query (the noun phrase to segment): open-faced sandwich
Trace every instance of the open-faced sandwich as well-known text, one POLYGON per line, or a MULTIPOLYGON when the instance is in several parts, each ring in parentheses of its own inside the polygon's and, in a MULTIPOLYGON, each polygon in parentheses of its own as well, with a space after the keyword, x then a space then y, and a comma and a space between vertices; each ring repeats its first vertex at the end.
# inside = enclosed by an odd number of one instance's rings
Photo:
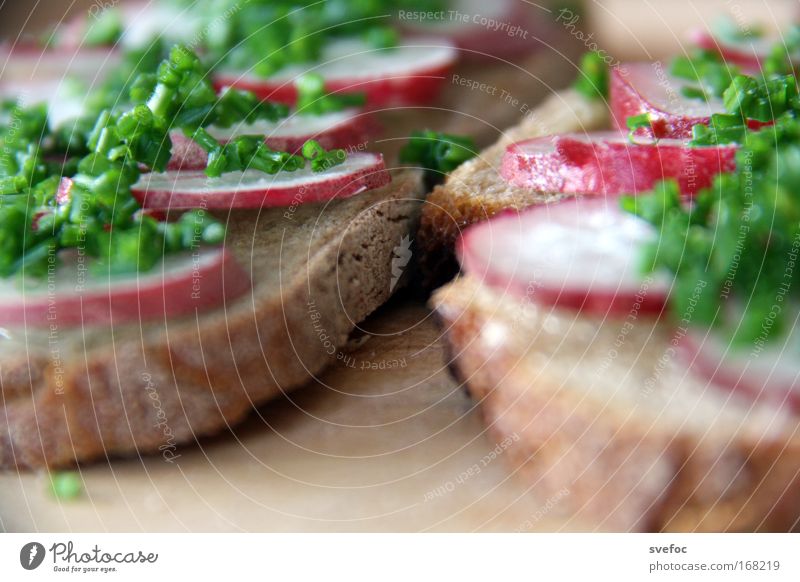
MULTIPOLYGON (((463 274, 432 298, 451 350, 453 369, 479 403, 493 436, 510 444, 507 455, 534 492, 568 517, 565 528, 615 530, 794 530, 800 521, 800 364, 797 257, 800 250, 800 102, 793 60, 797 46, 745 38, 734 44, 703 38, 702 49, 668 63, 623 63, 607 71, 598 55, 588 55, 578 90, 556 94, 497 144, 454 172, 425 207, 420 234, 432 273, 455 253, 463 274)), ((794 29, 786 39, 800 38, 794 29)))
POLYGON ((3 401, 0 466, 56 466, 116 453, 160 451, 170 455, 178 443, 220 430, 269 397, 299 385, 323 367, 354 326, 392 294, 392 254, 415 223, 423 188, 419 171, 388 172, 381 155, 357 150, 360 131, 336 97, 317 96, 328 112, 317 116, 300 115, 239 90, 215 91, 196 54, 178 44, 155 70, 142 72, 132 81, 128 98, 67 124, 51 127, 44 107, 10 104, 2 137, 5 153, 2 170, 2 271, 4 290, 0 308, 0 324, 3 328, 1 373, 3 401), (356 149, 325 149, 319 142, 356 149), (341 116, 348 131, 329 119, 341 116))

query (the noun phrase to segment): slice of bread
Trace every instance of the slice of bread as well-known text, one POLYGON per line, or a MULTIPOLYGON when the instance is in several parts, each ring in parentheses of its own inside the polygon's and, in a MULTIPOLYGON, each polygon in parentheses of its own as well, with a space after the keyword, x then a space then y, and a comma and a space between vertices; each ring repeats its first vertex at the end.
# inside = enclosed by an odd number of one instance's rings
POLYGON ((50 331, 4 330, 0 360, 0 468, 58 467, 112 455, 161 452, 167 460, 175 459, 177 445, 221 431, 245 417, 253 408, 284 391, 300 386, 334 359, 356 324, 388 299, 398 284, 399 270, 392 265, 416 227, 424 190, 420 172, 400 171, 389 186, 344 200, 259 211, 239 211, 220 217, 228 222, 227 244, 254 281, 252 292, 214 311, 175 320, 120 326, 50 331))
POLYGON ((543 307, 503 295, 466 275, 436 293, 431 301, 442 321, 452 354, 450 365, 481 406, 485 420, 499 443, 511 443, 503 458, 509 458, 535 494, 565 516, 565 529, 629 531, 787 531, 800 529, 800 419, 783 406, 755 402, 692 375, 673 343, 680 333, 666 323, 643 315, 615 318, 590 317, 571 310, 543 307))
POLYGON ((420 251, 421 270, 427 286, 434 287, 449 280, 457 270, 453 252, 455 242, 463 229, 472 224, 484 220, 505 209, 518 209, 557 199, 556 195, 515 187, 507 184, 499 174, 501 160, 507 146, 513 142, 545 135, 579 131, 592 131, 608 125, 608 111, 604 101, 586 99, 575 91, 567 90, 550 96, 540 107, 528 111, 520 123, 502 134, 499 140, 474 159, 462 165, 451 173, 445 183, 432 192, 423 210, 417 241, 420 251))

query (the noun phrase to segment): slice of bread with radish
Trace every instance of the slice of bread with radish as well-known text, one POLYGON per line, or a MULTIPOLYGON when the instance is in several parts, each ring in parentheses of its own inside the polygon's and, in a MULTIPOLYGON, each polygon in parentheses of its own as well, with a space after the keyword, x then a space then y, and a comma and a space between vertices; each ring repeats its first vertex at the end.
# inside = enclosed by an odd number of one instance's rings
MULTIPOLYGON (((0 138, 9 155, 0 175, 3 251, 0 255, 3 293, 0 310, 4 347, 0 377, 2 412, 0 423, 0 468, 61 467, 110 455, 158 453, 175 455, 175 447, 225 429, 268 399, 305 384, 334 360, 353 328, 405 283, 392 260, 415 230, 424 189, 421 170, 388 171, 381 154, 325 148, 310 139, 295 153, 270 149, 268 136, 225 132, 219 127, 269 127, 285 110, 236 91, 217 93, 196 54, 177 44, 166 59, 135 78, 129 104, 97 110, 87 128, 77 123, 68 142, 48 121, 45 107, 15 107, 0 129, 0 138), (202 170, 169 170, 171 136, 178 127, 207 153, 202 170), (218 141, 202 124, 222 133, 218 141)), ((324 133, 332 124, 308 120, 289 135, 296 140, 317 125, 324 133)), ((323 104, 338 111, 340 103, 328 99, 323 104)))
POLYGON ((235 260, 236 269, 222 269, 191 256, 142 276, 118 280, 94 273, 95 283, 74 297, 73 287, 14 294, 4 299, 0 313, 12 315, 4 323, 4 354, 0 375, 3 397, 0 419, 0 468, 58 467, 115 455, 161 453, 171 460, 181 453, 175 447, 230 428, 261 403, 302 385, 335 359, 353 327, 384 302, 399 285, 393 280, 392 259, 396 249, 415 227, 424 191, 420 172, 406 171, 396 173, 391 184, 345 199, 253 211, 235 210, 219 215, 227 223, 226 258, 235 260), (69 317, 48 319, 48 307, 53 303, 69 317), (81 306, 95 315, 82 322, 76 310, 81 306))
MULTIPOLYGON (((640 274, 642 248, 658 234, 643 220, 622 210, 617 198, 569 199, 499 216, 468 229, 460 242, 459 254, 464 276, 435 293, 432 301, 448 339, 451 369, 480 404, 491 433, 498 442, 512 442, 505 455, 539 498, 548 499, 567 489, 560 506, 569 528, 610 531, 791 531, 800 519, 797 466, 800 461, 800 389, 792 339, 757 354, 743 354, 713 331, 694 328, 691 313, 667 316, 670 280, 640 274)), ((700 279, 698 295, 708 284, 700 279)))
POLYGON ((479 158, 463 164, 429 199, 419 234, 430 274, 438 274, 454 247, 462 276, 435 292, 430 302, 441 320, 453 372, 479 404, 490 432, 498 442, 511 443, 505 453, 513 469, 540 500, 556 498, 566 529, 621 531, 795 531, 800 523, 800 399, 795 284, 798 239, 794 174, 784 160, 795 155, 800 141, 800 100, 789 60, 765 76, 750 76, 706 53, 689 63, 699 83, 666 74, 660 64, 624 64, 611 73, 610 119, 602 99, 589 102, 574 92, 555 95, 518 126, 479 158))

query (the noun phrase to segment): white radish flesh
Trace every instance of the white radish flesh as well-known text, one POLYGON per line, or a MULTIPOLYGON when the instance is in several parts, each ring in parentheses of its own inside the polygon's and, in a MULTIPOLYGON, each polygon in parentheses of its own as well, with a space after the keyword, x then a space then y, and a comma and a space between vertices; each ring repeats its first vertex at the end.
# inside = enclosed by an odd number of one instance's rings
POLYGON ((253 92, 263 99, 293 104, 297 101, 297 92, 294 83, 302 75, 311 72, 321 74, 325 80, 325 90, 331 93, 366 93, 368 105, 377 106, 425 104, 434 100, 444 86, 447 75, 457 60, 457 52, 453 45, 440 39, 420 39, 407 41, 392 49, 375 49, 359 40, 343 40, 332 42, 325 48, 319 63, 308 65, 290 65, 271 77, 264 79, 247 72, 228 72, 215 75, 215 83, 219 89, 232 86, 253 92))
POLYGON ((716 332, 697 329, 690 329, 680 344, 690 369, 700 377, 707 380, 717 387, 728 390, 756 401, 769 401, 790 406, 796 411, 800 411, 800 367, 798 363, 798 333, 793 331, 785 342, 777 341, 775 345, 757 346, 748 350, 737 349, 719 338, 716 332))
MULTIPOLYGON (((368 141, 375 130, 374 122, 358 111, 353 109, 315 116, 293 114, 288 118, 276 122, 258 121, 251 124, 241 124, 225 128, 210 127, 206 130, 215 138, 223 143, 244 135, 265 135, 265 143, 274 150, 298 153, 307 140, 317 140, 324 149, 349 148, 359 148, 368 141)), ((173 131, 171 135, 172 143, 172 156, 168 169, 196 170, 205 169, 207 161, 207 153, 195 142, 179 131, 173 131)))
POLYGON ((582 198, 533 207, 519 213, 509 211, 468 229, 459 242, 458 253, 462 268, 467 274, 500 291, 545 305, 553 305, 596 313, 627 313, 634 309, 644 313, 660 313, 666 305, 668 285, 660 278, 646 278, 639 274, 641 247, 656 237, 654 229, 640 219, 621 210, 616 200, 582 198))
POLYGON ((145 174, 131 190, 143 208, 160 210, 200 208, 219 209, 280 207, 347 197, 388 184, 392 180, 381 155, 368 153, 349 154, 345 162, 322 172, 313 172, 309 166, 293 172, 283 171, 273 175, 254 170, 224 174, 218 178, 208 178, 202 171, 188 171, 145 174))

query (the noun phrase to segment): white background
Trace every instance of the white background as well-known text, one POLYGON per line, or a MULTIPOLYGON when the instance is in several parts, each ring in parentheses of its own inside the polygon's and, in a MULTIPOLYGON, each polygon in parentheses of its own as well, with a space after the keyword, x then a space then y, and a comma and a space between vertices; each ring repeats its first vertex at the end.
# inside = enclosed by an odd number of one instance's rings
POLYGON ((193 576, 198 580, 262 580, 367 581, 371 582, 428 580, 465 581, 565 580, 570 581, 613 580, 617 582, 651 580, 751 580, 800 581, 800 535, 744 534, 538 534, 478 535, 456 534, 407 535, 258 534, 130 535, 7 534, 0 537, 0 581, 65 579, 84 580, 173 580, 177 577, 193 576), (36 571, 25 571, 19 564, 19 551, 26 542, 39 541, 49 550, 52 543, 72 541, 77 551, 91 549, 97 544, 106 552, 157 552, 160 559, 154 564, 119 565, 116 574, 84 574, 54 573, 51 554, 36 571), (673 572, 649 573, 649 564, 657 559, 672 562, 708 563, 741 560, 781 560, 780 570, 756 572, 673 572), (686 546, 687 554, 650 554, 650 547, 671 545, 686 546))

